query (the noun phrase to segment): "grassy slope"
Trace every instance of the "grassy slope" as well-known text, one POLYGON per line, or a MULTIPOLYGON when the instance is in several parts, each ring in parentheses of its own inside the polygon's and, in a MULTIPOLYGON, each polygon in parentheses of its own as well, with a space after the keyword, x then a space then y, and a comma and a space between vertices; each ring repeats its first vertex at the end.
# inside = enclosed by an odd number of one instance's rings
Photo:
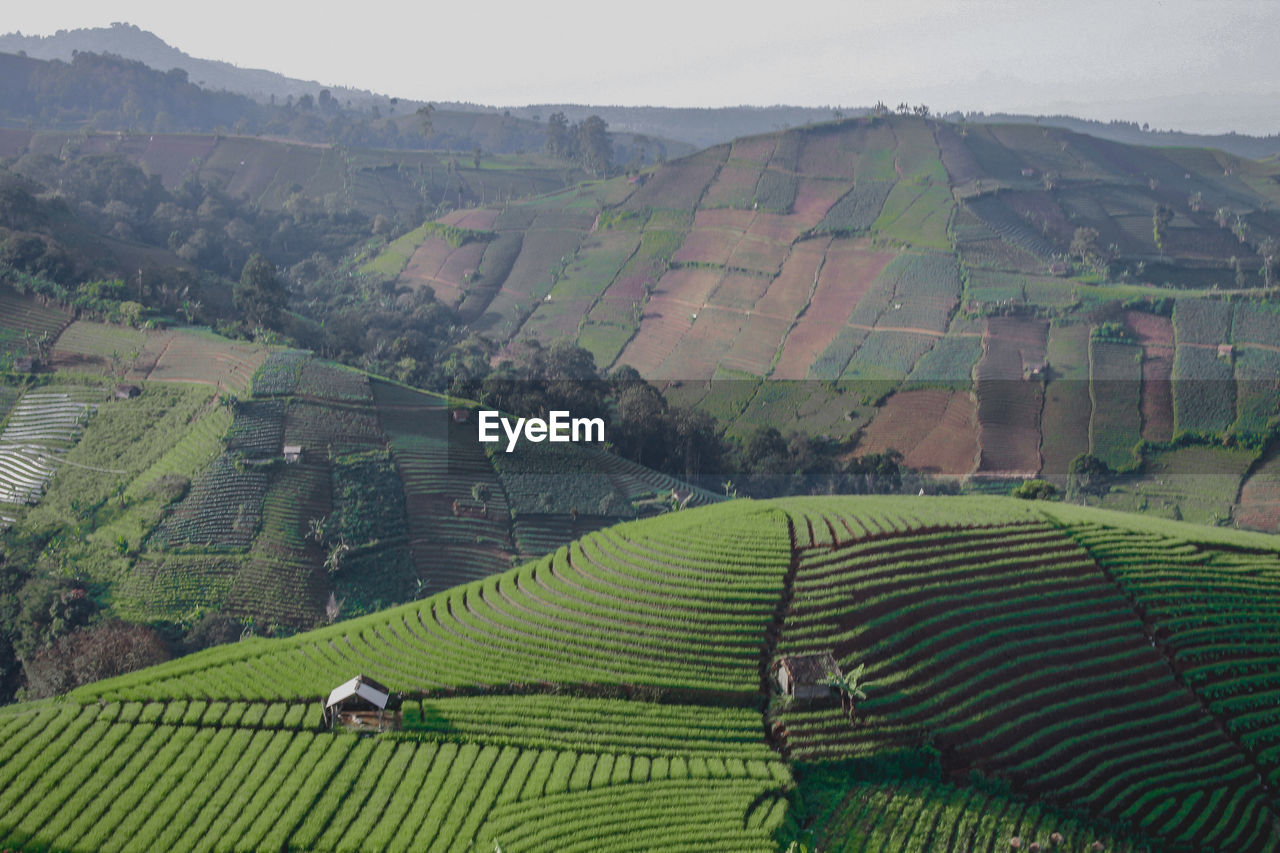
POLYGON ((774 849, 773 832, 795 833, 808 815, 825 848, 865 839, 874 850, 954 849, 957 836, 1003 845, 1012 832, 1045 845, 1055 829, 1079 845, 1104 837, 1110 849, 1220 847, 1272 850, 1275 797, 1253 777, 1280 782, 1280 720, 1248 700, 1280 686, 1272 613, 1238 594, 1270 596, 1280 580, 1280 545, 1271 537, 1073 507, 993 498, 815 498, 724 504, 611 528, 536 563, 417 602, 286 640, 249 640, 81 689, 59 702, 4 708, 0 795, 6 844, 108 843, 123 849, 209 838, 236 845, 331 849, 423 843, 525 849, 670 849, 692 841, 713 849, 774 849), (759 737, 760 654, 807 646, 833 646, 846 665, 868 662, 868 695, 855 728, 833 708, 782 708, 786 762, 759 737), (358 670, 406 693, 406 734, 365 740, 315 733, 316 698, 358 670), (1084 603, 1084 610, 1048 635, 1016 628, 1026 607, 983 592, 995 583, 1006 598, 1084 603), (1172 753, 1153 744, 1150 713, 1198 747, 1172 753), (1026 698, 986 676, 992 661, 1022 657, 1009 677, 1028 684, 1026 698), (1035 678, 1071 683, 1070 702, 1036 703, 1035 678), (834 782, 811 762, 820 757, 855 760, 834 782), (1072 761, 1029 776, 1020 767, 1059 752, 1072 761), (918 750, 921 714, 934 714, 932 752, 918 750), (979 767, 997 787, 967 788, 969 767, 979 767), (838 634, 846 624, 865 634, 850 650, 838 634), (1008 730, 1037 745, 1030 751, 1001 734, 1008 730), (1200 631, 1180 619, 1197 612, 1200 631))

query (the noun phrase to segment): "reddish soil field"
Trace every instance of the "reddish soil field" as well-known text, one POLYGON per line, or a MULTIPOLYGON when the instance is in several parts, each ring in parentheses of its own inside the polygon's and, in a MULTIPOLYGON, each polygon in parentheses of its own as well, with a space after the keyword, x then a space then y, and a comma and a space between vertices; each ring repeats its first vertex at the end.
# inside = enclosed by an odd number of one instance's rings
POLYGON ((789 244, 794 243, 804 228, 796 222, 795 217, 791 215, 781 215, 773 213, 760 212, 747 230, 748 236, 789 244))
POLYGON ((626 346, 616 361, 616 365, 628 364, 634 367, 644 376, 654 378, 659 367, 670 355, 693 324, 692 313, 688 306, 672 298, 658 295, 652 298, 647 305, 637 333, 626 346))
POLYGON ((653 378, 664 379, 699 380, 709 379, 714 375, 716 367, 723 359, 742 330, 745 320, 743 313, 708 306, 698 313, 698 318, 680 340, 668 358, 661 364, 653 378))
POLYGON ((1173 328, 1170 318, 1150 314, 1144 312, 1126 311, 1124 321, 1125 325, 1135 336, 1140 344, 1146 347, 1158 347, 1172 350, 1175 344, 1173 328))
POLYGON ((790 250, 790 246, 785 243, 759 239, 748 236, 741 239, 731 254, 728 261, 728 266, 777 275, 790 250))
POLYGON ((1154 441, 1167 441, 1172 439, 1174 420, 1172 384, 1171 378, 1174 356, 1172 348, 1166 351, 1152 348, 1145 351, 1142 367, 1141 414, 1142 422, 1141 435, 1143 439, 1154 441))
POLYGON ((411 287, 428 286, 434 290, 437 300, 454 307, 461 300, 463 293, 462 277, 468 272, 477 269, 485 246, 483 242, 474 242, 455 249, 442 238, 430 236, 421 244, 409 261, 398 281, 411 287))
POLYGON ((476 230, 490 230, 499 214, 500 210, 489 208, 470 209, 453 211, 443 217, 442 221, 452 226, 476 230))
POLYGON ((703 263, 723 265, 727 262, 730 255, 742 238, 741 232, 727 229, 703 229, 695 227, 688 235, 680 249, 672 256, 672 260, 679 263, 703 263))
POLYGON ((855 154, 844 149, 849 137, 847 133, 826 132, 805 134, 803 147, 799 160, 799 173, 817 177, 839 178, 851 182, 854 176, 855 154))
POLYGON ((757 216, 756 211, 727 209, 704 209, 696 212, 694 219, 694 229, 726 229, 739 232, 744 232, 748 230, 757 216))
POLYGON ((1174 356, 1174 334, 1171 319, 1142 312, 1130 311, 1125 314, 1125 325, 1144 347, 1141 400, 1142 438, 1153 441, 1166 441, 1172 439, 1174 416, 1171 378, 1174 356))
POLYGON ((1280 451, 1273 449, 1254 473, 1246 479, 1241 490, 1240 499, 1233 514, 1235 521, 1240 525, 1272 533, 1280 533, 1280 451))
MULTIPOLYGON (((866 244, 847 241, 833 242, 826 256, 812 300, 788 337, 774 374, 774 378, 804 379, 809 367, 827 347, 847 321, 853 308, 866 292, 876 277, 896 254, 891 252, 870 252, 860 247, 866 244)), ((801 301, 794 304, 792 314, 802 305, 801 301)))
POLYGON ((859 455, 894 448, 904 453, 904 462, 913 468, 941 475, 962 476, 972 473, 978 454, 976 411, 972 397, 967 391, 948 391, 937 388, 896 393, 880 408, 862 436, 856 451, 859 455))
POLYGON ((996 318, 988 321, 984 344, 984 355, 976 367, 980 453, 979 473, 1021 477, 1032 477, 1041 469, 1040 438, 1043 386, 1041 382, 1024 380, 1024 366, 1044 361, 1047 338, 1048 324, 1042 321, 1007 318, 996 318))
POLYGON ((779 274, 770 285, 767 291, 754 308, 756 312, 792 320, 806 302, 813 287, 815 277, 822 264, 830 240, 825 238, 796 244, 779 274))
POLYGON ((709 305, 746 312, 751 311, 767 292, 776 280, 766 276, 740 272, 730 272, 725 275, 707 301, 709 305))
POLYGON ((163 184, 170 188, 176 187, 192 168, 192 161, 197 158, 206 158, 216 145, 213 138, 207 136, 156 134, 149 137, 148 143, 140 159, 148 172, 160 175, 163 184))
POLYGON ((821 221, 828 211, 849 189, 849 183, 837 181, 802 178, 799 183, 792 216, 797 224, 806 229, 814 227, 821 221))
POLYGON ((731 161, 722 168, 700 203, 709 208, 726 204, 750 207, 755 187, 764 168, 758 165, 740 165, 731 161))
POLYGON ((728 353, 721 362, 724 367, 749 373, 763 377, 768 373, 779 346, 783 341, 791 324, 790 320, 753 314, 747 320, 728 353))
POLYGON ((744 160, 762 164, 767 163, 772 156, 776 145, 777 137, 772 135, 743 138, 734 142, 731 151, 731 158, 744 160))
POLYGON ((659 281, 654 293, 654 298, 663 298, 683 305, 688 312, 696 312, 701 309, 722 278, 721 270, 697 268, 670 269, 659 281))

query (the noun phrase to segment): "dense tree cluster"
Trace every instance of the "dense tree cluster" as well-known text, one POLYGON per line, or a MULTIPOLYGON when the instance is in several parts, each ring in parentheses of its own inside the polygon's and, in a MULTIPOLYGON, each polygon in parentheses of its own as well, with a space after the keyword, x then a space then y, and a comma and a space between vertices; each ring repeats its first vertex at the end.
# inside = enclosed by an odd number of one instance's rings
POLYGON ((605 176, 612 170, 614 154, 612 139, 609 135, 607 123, 597 115, 591 115, 579 123, 570 124, 563 111, 549 115, 546 132, 546 151, 552 155, 575 162, 594 175, 605 176))

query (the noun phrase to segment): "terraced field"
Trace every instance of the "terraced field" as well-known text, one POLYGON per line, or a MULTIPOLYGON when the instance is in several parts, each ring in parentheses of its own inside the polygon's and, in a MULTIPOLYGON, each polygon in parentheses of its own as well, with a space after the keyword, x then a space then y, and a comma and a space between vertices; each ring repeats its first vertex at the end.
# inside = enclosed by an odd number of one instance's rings
POLYGON ((795 498, 763 503, 739 501, 608 528, 520 568, 406 605, 287 639, 245 641, 79 689, 61 701, 0 708, 0 843, 13 847, 336 849, 675 850, 778 850, 793 838, 828 849, 949 851, 1002 849, 1264 851, 1275 849, 1280 728, 1272 700, 1280 667, 1274 644, 1280 549, 1274 538, 1061 505, 993 498, 795 498), (775 656, 830 651, 847 671, 862 663, 865 701, 767 699, 766 666, 775 656), (318 698, 357 671, 382 680, 402 697, 394 731, 363 738, 320 729, 318 698))
POLYGON ((9 411, 4 429, 0 434, 0 504, 7 505, 0 518, 6 526, 12 523, 18 507, 39 502, 47 484, 58 468, 61 454, 78 440, 86 421, 96 409, 95 401, 101 401, 103 396, 99 388, 70 388, 62 390, 51 388, 29 391, 22 395, 9 411))

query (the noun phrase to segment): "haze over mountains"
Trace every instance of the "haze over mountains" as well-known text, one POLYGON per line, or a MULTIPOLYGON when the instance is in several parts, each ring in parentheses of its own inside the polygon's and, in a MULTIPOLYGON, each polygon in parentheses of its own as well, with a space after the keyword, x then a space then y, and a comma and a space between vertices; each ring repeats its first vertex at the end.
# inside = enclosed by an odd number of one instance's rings
MULTIPOLYGON (((0 52, 23 53, 34 58, 69 61, 75 51, 113 54, 142 62, 155 70, 185 69, 190 80, 205 88, 239 93, 260 101, 315 96, 326 88, 341 102, 366 110, 377 105, 384 109, 397 92, 378 93, 340 85, 340 81, 304 81, 269 70, 243 68, 226 62, 193 57, 150 32, 125 22, 106 27, 61 30, 49 36, 8 33, 0 36, 0 52)), ((837 110, 832 107, 785 106, 681 107, 554 103, 488 106, 442 99, 433 102, 443 110, 503 112, 525 119, 544 119, 557 110, 576 122, 594 113, 607 121, 614 132, 631 132, 682 142, 701 148, 749 135, 830 120, 837 110)), ((1111 140, 1137 144, 1215 147, 1255 159, 1280 153, 1280 135, 1256 136, 1234 133, 1210 134, 1146 128, 1138 122, 1116 121, 1106 122, 1071 117, 1088 110, 1088 103, 1046 102, 1043 115, 1007 113, 969 113, 965 117, 972 122, 1036 122, 1043 125, 1061 127, 1111 140)), ((1257 114, 1266 100, 1244 106, 1224 102, 1220 95, 1205 95, 1196 100, 1193 109, 1181 108, 1188 117, 1200 113, 1216 117, 1216 124, 1230 124, 1228 117, 1245 111, 1257 114)), ((1142 102, 1115 103, 1113 115, 1151 114, 1142 102)), ((840 113, 851 117, 863 114, 871 103, 840 109, 840 113)), ((400 97, 409 113, 423 103, 400 97)), ((1162 112, 1174 112, 1169 105, 1162 112)))

